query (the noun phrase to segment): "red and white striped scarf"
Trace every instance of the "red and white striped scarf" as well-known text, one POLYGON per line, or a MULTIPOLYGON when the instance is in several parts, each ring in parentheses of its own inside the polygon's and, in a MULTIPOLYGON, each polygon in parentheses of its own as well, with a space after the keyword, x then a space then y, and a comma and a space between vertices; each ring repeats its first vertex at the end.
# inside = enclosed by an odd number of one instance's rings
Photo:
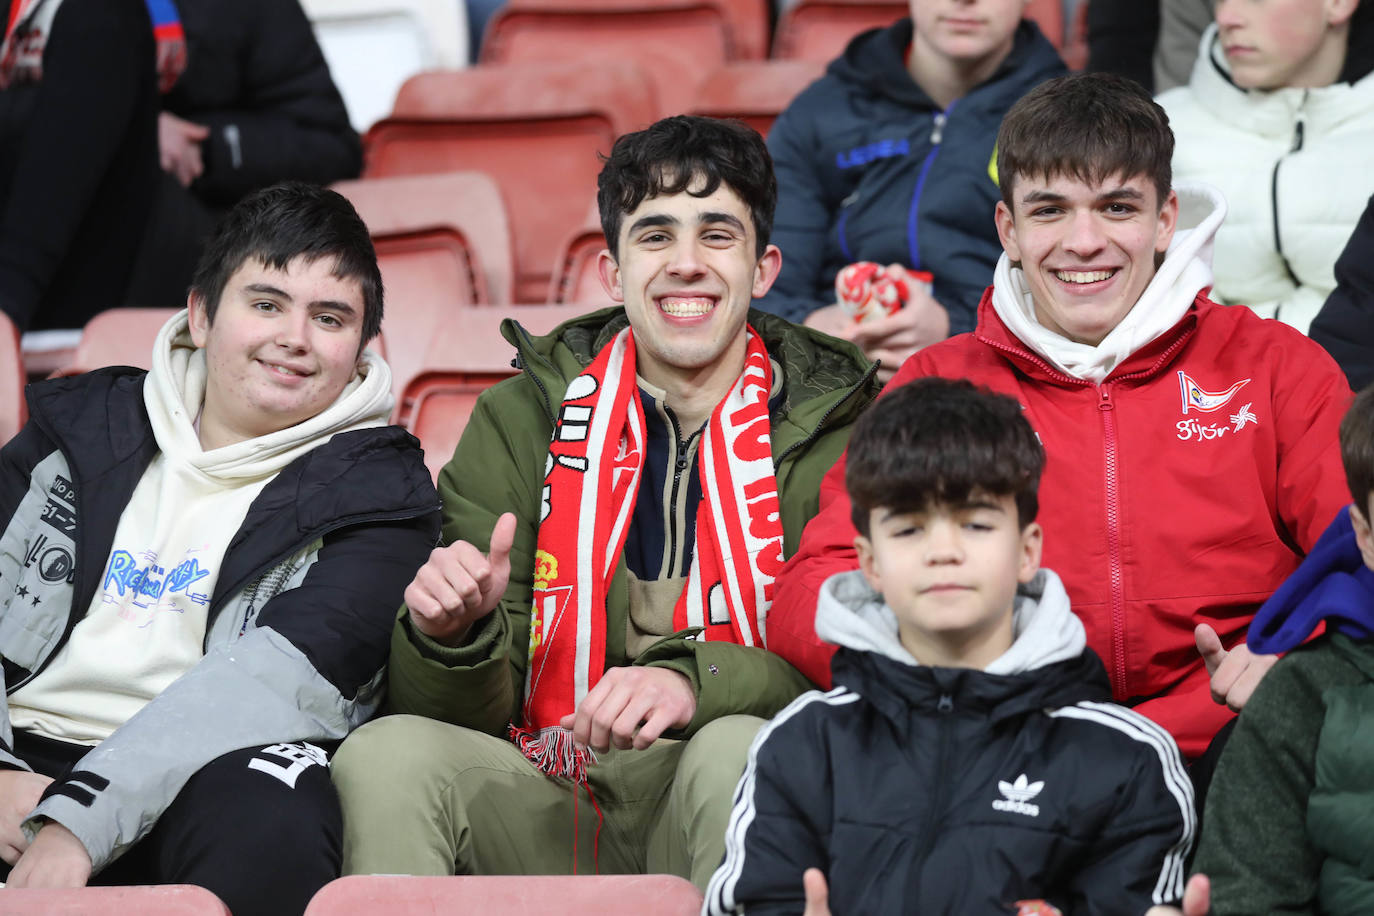
MULTIPOLYGON (((537 548, 523 722, 511 727, 511 738, 543 772, 584 782, 590 753, 575 746, 570 732, 557 726, 562 717, 573 712, 605 672, 606 594, 626 541, 644 460, 644 417, 636 381, 634 340, 628 327, 599 353, 588 368, 569 385, 558 416, 548 457, 537 548)), ((758 334, 748 326, 744 371, 710 417, 702 438, 699 465, 703 496, 696 519, 696 546, 686 586, 674 609, 674 628, 702 627, 699 638, 761 647, 774 580, 783 563, 783 533, 770 443, 768 401, 772 383, 772 363, 758 334)))

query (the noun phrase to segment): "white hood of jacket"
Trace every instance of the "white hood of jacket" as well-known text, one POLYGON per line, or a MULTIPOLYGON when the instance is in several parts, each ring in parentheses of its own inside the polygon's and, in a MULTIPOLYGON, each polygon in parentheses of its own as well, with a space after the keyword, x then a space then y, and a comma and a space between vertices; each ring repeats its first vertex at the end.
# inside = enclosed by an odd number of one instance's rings
MULTIPOLYGON (((1072 613, 1070 601, 1059 577, 1052 570, 1040 569, 1030 583, 1019 586, 1013 611, 1013 646, 984 669, 989 674, 1009 676, 1078 657, 1086 647, 1085 631, 1080 620, 1072 613)), ((816 631, 821 640, 855 650, 875 653, 909 666, 921 665, 900 642, 896 616, 858 570, 830 576, 823 584, 818 599, 816 631)))
POLYGON ((1000 257, 995 273, 992 303, 997 314, 1015 336, 1060 371, 1075 378, 1100 383, 1120 363, 1175 325, 1184 316, 1199 291, 1212 284, 1212 249, 1215 236, 1227 213, 1226 201, 1221 192, 1207 184, 1178 183, 1175 187, 1179 200, 1179 213, 1176 230, 1163 262, 1137 302, 1118 325, 1096 347, 1075 342, 1043 327, 1035 316, 1033 300, 1021 268, 1013 266, 1005 251, 1000 257))

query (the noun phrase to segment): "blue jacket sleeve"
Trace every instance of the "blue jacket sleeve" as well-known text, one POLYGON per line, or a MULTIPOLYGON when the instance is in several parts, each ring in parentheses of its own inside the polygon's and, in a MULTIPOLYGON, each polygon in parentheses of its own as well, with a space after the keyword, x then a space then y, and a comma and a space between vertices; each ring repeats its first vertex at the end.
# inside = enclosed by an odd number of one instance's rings
POLYGON ((826 295, 835 278, 823 276, 826 244, 839 202, 829 200, 814 160, 818 146, 812 114, 805 93, 782 113, 769 134, 768 145, 778 183, 778 203, 771 240, 782 251, 782 268, 770 292, 756 303, 756 307, 800 324, 811 312, 834 302, 833 292, 826 295))

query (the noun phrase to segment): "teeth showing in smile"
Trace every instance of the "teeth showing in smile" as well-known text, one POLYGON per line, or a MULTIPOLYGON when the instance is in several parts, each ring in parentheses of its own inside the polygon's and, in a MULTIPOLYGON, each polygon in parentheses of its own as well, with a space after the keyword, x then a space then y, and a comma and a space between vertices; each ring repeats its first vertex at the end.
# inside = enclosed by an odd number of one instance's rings
POLYGON ((673 317, 695 317, 707 314, 713 307, 712 300, 704 298, 681 299, 677 298, 660 300, 659 304, 662 311, 673 317))
POLYGON ((266 364, 270 370, 279 374, 291 376, 301 376, 304 374, 283 366, 272 364, 266 364))
POLYGON ((1109 270, 1087 272, 1081 271, 1055 271, 1055 277, 1064 282, 1082 284, 1097 282, 1110 278, 1114 272, 1109 270))

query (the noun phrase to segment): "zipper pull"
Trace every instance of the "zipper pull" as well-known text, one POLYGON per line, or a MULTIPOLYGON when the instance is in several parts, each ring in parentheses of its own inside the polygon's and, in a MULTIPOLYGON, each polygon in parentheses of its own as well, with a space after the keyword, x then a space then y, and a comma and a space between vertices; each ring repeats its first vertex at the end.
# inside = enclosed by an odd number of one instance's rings
POLYGON ((1098 388, 1099 396, 1099 409, 1105 411, 1112 410, 1114 406, 1111 400, 1110 387, 1104 384, 1098 388))
POLYGON ((932 144, 937 145, 941 143, 943 131, 947 118, 945 112, 941 112, 934 115, 934 125, 931 137, 932 144))
POLYGON ((953 711, 953 705, 952 695, 948 693, 942 693, 939 698, 937 705, 937 711, 943 714, 947 714, 953 711))
POLYGON ((1304 138, 1304 122, 1300 115, 1295 125, 1294 138, 1289 152, 1296 152, 1302 149, 1304 138))

